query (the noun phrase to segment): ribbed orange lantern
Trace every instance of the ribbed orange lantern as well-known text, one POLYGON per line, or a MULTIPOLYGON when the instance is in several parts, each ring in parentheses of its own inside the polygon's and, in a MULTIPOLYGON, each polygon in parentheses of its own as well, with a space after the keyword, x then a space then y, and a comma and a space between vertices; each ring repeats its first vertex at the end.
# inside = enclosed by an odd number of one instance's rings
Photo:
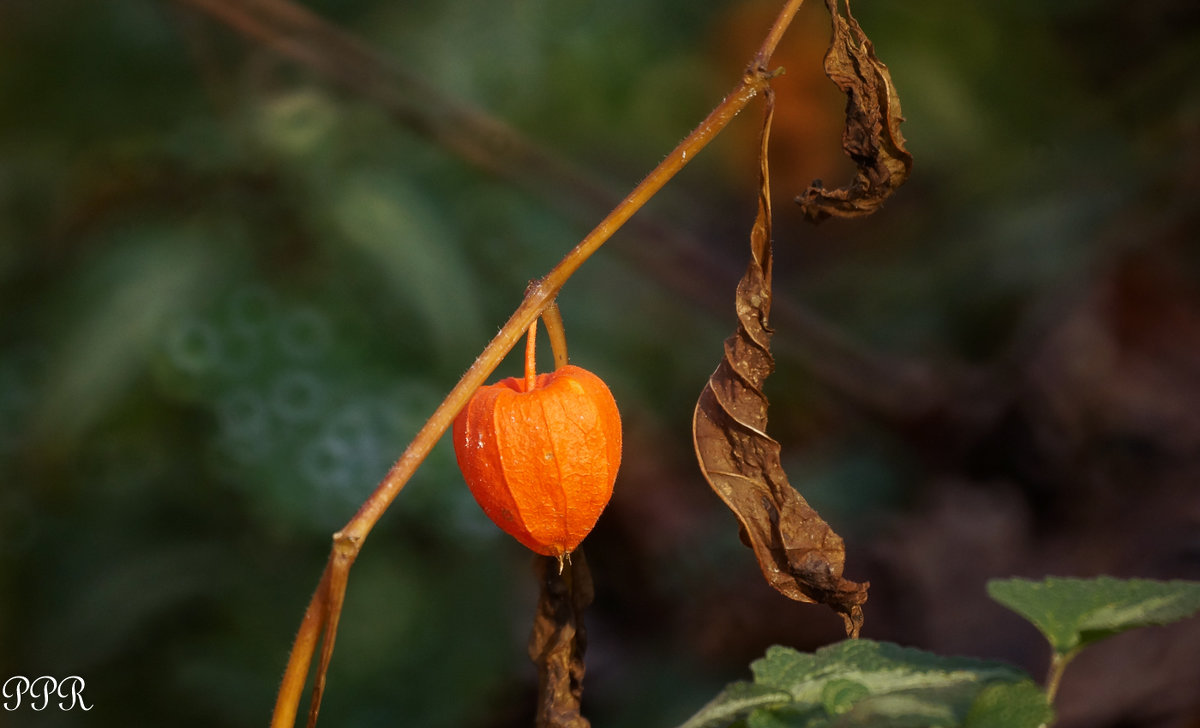
POLYGON ((549 374, 535 374, 533 330, 532 326, 527 346, 525 378, 510 378, 479 388, 455 420, 452 432, 457 462, 474 497, 491 520, 532 551, 564 560, 575 550, 592 529, 610 499, 621 456, 621 423, 616 403, 606 384, 596 375, 577 366, 566 365, 549 374))

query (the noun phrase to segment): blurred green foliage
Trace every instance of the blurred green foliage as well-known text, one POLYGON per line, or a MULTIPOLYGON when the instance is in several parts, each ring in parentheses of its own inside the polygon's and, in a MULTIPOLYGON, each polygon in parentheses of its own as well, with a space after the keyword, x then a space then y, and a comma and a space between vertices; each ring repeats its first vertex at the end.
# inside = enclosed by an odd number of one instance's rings
MULTIPOLYGON (((500 184, 384 116, 189 9, 163 1, 15 0, 0 5, 0 675, 78 674, 87 679, 88 725, 263 725, 289 646, 335 530, 345 522, 534 279, 587 230, 530 192, 500 184)), ((1124 18, 1118 3, 862 3, 855 9, 900 88, 918 173, 879 220, 809 229, 781 222, 780 287, 874 345, 920 355, 979 357, 994 353, 1029 300, 1107 254, 1097 239, 1111 209, 1170 181, 1177 135, 1196 124, 1200 93, 1187 80, 1200 57, 1194 25, 1147 29, 1157 40, 1127 72, 1115 71, 1092 29, 1122 37, 1124 18)), ((732 43, 748 58, 760 39, 724 37, 740 3, 627 0, 606 3, 326 0, 309 5, 448 93, 477 106, 624 191, 713 105, 739 74, 716 50, 732 43)), ((475 508, 443 441, 374 534, 354 569, 323 718, 331 725, 509 726, 529 724, 532 672, 523 651, 533 598, 528 555, 496 531, 475 508)), ((730 675, 691 651, 699 640, 682 625, 653 625, 665 602, 754 573, 718 503, 701 494, 699 523, 663 556, 637 552, 603 519, 595 537, 599 589, 586 707, 600 726, 669 724, 689 714, 730 675), (656 591, 641 591, 621 576, 628 553, 645 560, 656 591)), ((732 321, 663 289, 659 272, 625 264, 622 252, 644 242, 621 235, 569 284, 561 300, 575 358, 608 379, 638 439, 629 454, 703 491, 688 450, 690 409, 732 321)), ((812 480, 850 534, 905 495, 905 468, 886 442, 827 423, 818 386, 785 360, 772 398, 788 431, 812 445, 797 460, 796 483, 812 480)), ((732 154, 738 141, 721 141, 650 209, 698 238, 727 275, 730 296, 754 196, 732 154)), ((78 716, 24 713, 19 725, 77 725, 78 716)), ((1186 201, 1163 194, 1152 202, 1159 219, 1177 214, 1186 201)), ((776 180, 787 195, 809 180, 776 180)), ((656 482, 624 482, 652 493, 656 482)))

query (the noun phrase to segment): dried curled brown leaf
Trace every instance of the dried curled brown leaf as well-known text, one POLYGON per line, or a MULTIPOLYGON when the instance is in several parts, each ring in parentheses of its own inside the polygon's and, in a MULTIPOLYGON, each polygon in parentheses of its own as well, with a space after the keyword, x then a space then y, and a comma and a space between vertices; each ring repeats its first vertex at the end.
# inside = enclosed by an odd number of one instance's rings
POLYGON ((753 550, 768 584, 795 601, 827 604, 844 618, 847 634, 856 638, 863 620, 862 605, 867 599, 867 585, 842 578, 845 554, 843 541, 789 483, 780 459, 780 444, 766 434, 768 400, 761 386, 774 367, 768 322, 771 299, 771 211, 766 151, 774 98, 768 93, 760 156, 760 189, 758 213, 751 234, 751 261, 736 291, 737 330, 724 344, 725 356, 700 395, 694 414, 693 429, 695 446, 704 476, 741 523, 743 539, 753 550))
POLYGON ((577 550, 559 573, 560 563, 553 557, 538 557, 535 565, 541 589, 535 619, 528 647, 530 656, 537 666, 539 683, 536 728, 590 728, 590 723, 580 712, 585 665, 586 634, 583 623, 583 613, 595 595, 589 568, 581 550, 577 550))
POLYGON ((818 180, 796 199, 810 220, 816 223, 830 216, 854 217, 872 214, 909 177, 913 161, 900 130, 902 118, 899 99, 887 68, 876 56, 873 45, 850 11, 849 0, 845 0, 845 14, 840 13, 840 0, 825 0, 833 26, 832 39, 824 61, 825 73, 847 96, 846 123, 843 133, 843 149, 857 167, 855 178, 845 187, 828 191, 818 180))

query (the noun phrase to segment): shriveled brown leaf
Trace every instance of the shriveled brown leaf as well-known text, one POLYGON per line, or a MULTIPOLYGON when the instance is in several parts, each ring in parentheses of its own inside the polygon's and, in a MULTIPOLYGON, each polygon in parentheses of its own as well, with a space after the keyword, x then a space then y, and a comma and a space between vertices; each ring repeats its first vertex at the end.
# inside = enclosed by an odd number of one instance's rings
POLYGON ((538 557, 536 567, 540 588, 537 610, 528 647, 530 656, 537 666, 539 680, 536 728, 590 728, 590 722, 580 713, 586 643, 586 634, 583 623, 583 613, 595 595, 590 572, 582 551, 575 551, 559 573, 559 561, 550 557, 538 557))
POLYGON ((854 217, 872 214, 909 177, 913 161, 900 130, 902 118, 899 99, 887 68, 877 57, 872 43, 851 13, 849 0, 845 0, 845 14, 840 13, 841 0, 825 0, 833 26, 832 39, 824 60, 825 72, 847 97, 846 124, 843 133, 843 149, 857 167, 855 177, 847 186, 832 190, 824 188, 819 179, 796 199, 810 220, 817 223, 830 216, 854 217))
POLYGON ((843 541, 789 483, 780 459, 780 444, 766 434, 768 400, 761 386, 774 367, 768 322, 771 300, 771 220, 769 178, 766 157, 773 103, 772 94, 766 93, 767 108, 760 153, 760 189, 758 213, 751 234, 751 261, 736 291, 737 331, 724 343, 725 356, 700 395, 693 418, 694 441, 701 468, 713 489, 736 515, 742 527, 742 537, 753 550, 768 584, 795 601, 827 604, 844 618, 847 634, 856 638, 863 622, 862 605, 867 599, 867 585, 842 578, 845 555, 843 541))

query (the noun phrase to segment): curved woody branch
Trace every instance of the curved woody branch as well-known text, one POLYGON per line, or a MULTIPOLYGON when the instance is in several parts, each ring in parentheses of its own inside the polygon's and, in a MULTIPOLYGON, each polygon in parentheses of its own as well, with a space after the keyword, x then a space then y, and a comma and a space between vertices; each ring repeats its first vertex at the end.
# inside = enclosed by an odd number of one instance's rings
MULTIPOLYGON (((308 608, 288 662, 272 720, 273 728, 293 725, 319 631, 323 629, 321 657, 314 684, 308 724, 315 726, 334 643, 349 571, 366 537, 477 388, 481 386, 530 326, 552 302, 571 275, 726 126, 770 82, 770 74, 763 70, 777 42, 803 0, 790 0, 742 80, 688 136, 544 277, 529 287, 524 300, 419 431, 399 459, 345 527, 333 535, 333 550, 316 593, 308 608)), ((334 40, 345 45, 352 54, 363 52, 350 38, 335 35, 334 40)), ((184 0, 201 7, 224 5, 215 0, 184 0)), ((278 6, 277 0, 256 0, 245 7, 278 6)), ((288 19, 302 24, 308 20, 301 10, 288 19)), ((248 22, 242 14, 231 13, 232 22, 248 22)))

